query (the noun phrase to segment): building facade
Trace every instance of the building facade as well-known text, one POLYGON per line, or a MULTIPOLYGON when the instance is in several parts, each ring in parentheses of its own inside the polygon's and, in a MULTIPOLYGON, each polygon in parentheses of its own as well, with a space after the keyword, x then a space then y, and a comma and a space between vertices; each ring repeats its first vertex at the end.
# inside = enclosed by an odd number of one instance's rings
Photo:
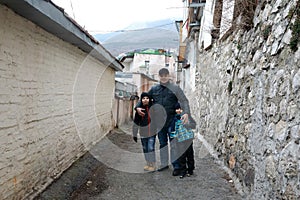
POLYGON ((175 72, 176 68, 176 59, 174 55, 175 54, 170 51, 169 51, 162 49, 144 49, 140 50, 137 50, 123 54, 121 54, 118 58, 122 63, 125 67, 123 72, 134 72, 143 73, 148 76, 156 80, 159 80, 158 76, 158 72, 161 68, 165 67, 169 69, 172 80, 175 80, 176 74, 175 72))

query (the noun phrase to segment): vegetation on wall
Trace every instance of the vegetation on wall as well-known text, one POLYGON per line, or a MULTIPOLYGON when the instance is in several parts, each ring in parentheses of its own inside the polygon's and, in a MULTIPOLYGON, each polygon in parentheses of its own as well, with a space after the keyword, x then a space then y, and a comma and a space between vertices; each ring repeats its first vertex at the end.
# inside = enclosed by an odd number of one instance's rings
POLYGON ((215 28, 215 29, 212 30, 211 34, 213 39, 218 39, 220 35, 220 31, 222 15, 223 4, 223 0, 218 0, 215 5, 215 13, 213 17, 213 24, 215 28))
MULTIPOLYGON (((223 0, 221 0, 222 4, 216 4, 216 8, 215 8, 218 12, 221 8, 224 11, 228 10, 232 10, 232 6, 234 6, 233 20, 231 17, 227 18, 225 14, 224 17, 222 12, 219 16, 222 21, 222 23, 226 24, 226 26, 230 27, 222 37, 223 38, 220 38, 222 41, 227 39, 229 35, 231 35, 234 31, 239 30, 245 30, 247 31, 254 27, 253 21, 255 13, 255 10, 257 6, 258 1, 256 0, 235 0, 234 4, 226 2, 227 3, 223 3, 223 0)), ((217 21, 218 17, 215 17, 213 22, 217 21)), ((214 34, 213 37, 214 39, 214 34)))
POLYGON ((290 46, 291 50, 295 52, 296 51, 298 50, 298 44, 300 41, 300 0, 298 0, 295 7, 294 5, 293 9, 292 7, 289 13, 289 17, 292 18, 294 16, 295 16, 295 20, 293 24, 292 24, 290 28, 292 31, 292 36, 290 42, 290 46))
POLYGON ((273 26, 269 25, 265 27, 262 32, 262 37, 263 35, 264 40, 267 40, 272 30, 272 27, 273 26))

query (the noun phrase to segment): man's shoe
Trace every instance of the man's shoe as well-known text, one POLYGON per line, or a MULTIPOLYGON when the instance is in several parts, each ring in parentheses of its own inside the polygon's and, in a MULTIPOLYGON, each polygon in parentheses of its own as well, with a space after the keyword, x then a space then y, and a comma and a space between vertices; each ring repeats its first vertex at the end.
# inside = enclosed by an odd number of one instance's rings
POLYGON ((156 171, 161 171, 165 170, 169 168, 168 164, 167 166, 161 167, 156 171))
POLYGON ((180 175, 180 171, 181 170, 175 169, 172 174, 174 176, 179 176, 180 175))

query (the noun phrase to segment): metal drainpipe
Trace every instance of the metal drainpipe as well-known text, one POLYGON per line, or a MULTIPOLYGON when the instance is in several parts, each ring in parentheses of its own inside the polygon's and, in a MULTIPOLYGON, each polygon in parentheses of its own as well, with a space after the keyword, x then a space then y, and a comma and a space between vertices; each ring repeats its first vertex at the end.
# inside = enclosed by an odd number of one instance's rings
POLYGON ((119 102, 120 98, 118 96, 117 99, 117 110, 116 123, 116 128, 118 128, 119 118, 119 102))

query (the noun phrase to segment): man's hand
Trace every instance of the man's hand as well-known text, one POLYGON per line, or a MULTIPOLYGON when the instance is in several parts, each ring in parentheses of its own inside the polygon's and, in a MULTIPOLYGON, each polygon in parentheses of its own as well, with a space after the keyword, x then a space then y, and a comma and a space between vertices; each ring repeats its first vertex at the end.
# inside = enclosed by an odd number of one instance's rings
POLYGON ((140 108, 136 108, 136 112, 141 116, 143 117, 145 114, 143 111, 146 109, 140 108))
POLYGON ((181 118, 181 119, 183 123, 184 124, 188 123, 188 114, 183 114, 181 118))

